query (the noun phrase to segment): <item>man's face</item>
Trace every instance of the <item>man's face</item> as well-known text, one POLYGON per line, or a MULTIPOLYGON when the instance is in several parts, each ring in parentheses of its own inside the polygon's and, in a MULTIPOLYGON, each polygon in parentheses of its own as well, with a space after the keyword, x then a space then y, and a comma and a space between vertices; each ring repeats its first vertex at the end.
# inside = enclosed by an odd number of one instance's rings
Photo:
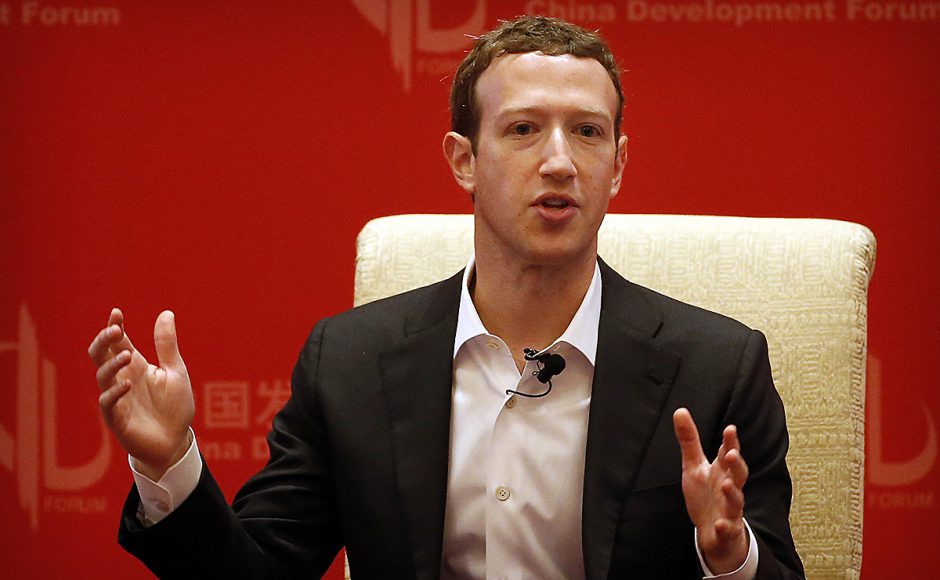
POLYGON ((509 264, 561 266, 574 261, 593 259, 596 252, 596 234, 611 199, 619 189, 625 157, 626 137, 615 140, 614 122, 619 104, 615 89, 604 67, 596 60, 565 55, 551 57, 541 53, 508 54, 497 58, 477 80, 475 96, 480 118, 475 154, 467 151, 459 160, 450 149, 449 156, 459 183, 473 195, 475 207, 475 232, 477 252, 509 264))

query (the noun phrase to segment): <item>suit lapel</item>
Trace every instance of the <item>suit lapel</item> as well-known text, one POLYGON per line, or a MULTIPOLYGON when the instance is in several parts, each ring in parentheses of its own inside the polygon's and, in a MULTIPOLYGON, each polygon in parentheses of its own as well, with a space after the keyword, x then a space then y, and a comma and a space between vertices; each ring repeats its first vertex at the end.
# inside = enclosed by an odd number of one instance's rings
POLYGON ((660 420, 679 362, 678 355, 656 349, 654 340, 663 323, 662 313, 639 288, 623 279, 600 260, 602 279, 602 303, 586 452, 584 490, 582 508, 582 539, 587 579, 592 580, 607 578, 618 523, 624 502, 631 491, 654 430, 660 420))
POLYGON ((453 346, 456 328, 462 272, 434 287, 429 300, 421 302, 417 310, 406 318, 403 340, 392 346, 380 356, 383 378, 383 387, 390 420, 397 481, 412 548, 417 578, 437 578, 440 570, 447 482, 452 382, 453 346))

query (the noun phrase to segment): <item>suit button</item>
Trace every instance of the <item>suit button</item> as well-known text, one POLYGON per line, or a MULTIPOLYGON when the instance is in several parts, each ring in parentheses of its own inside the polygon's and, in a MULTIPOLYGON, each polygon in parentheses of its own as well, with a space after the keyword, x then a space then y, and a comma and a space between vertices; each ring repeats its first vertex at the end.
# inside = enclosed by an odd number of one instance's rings
POLYGON ((510 489, 501 486, 496 489, 496 496, 498 500, 502 501, 506 501, 510 496, 510 489))
POLYGON ((513 395, 505 402, 505 406, 510 409, 512 409, 515 405, 516 407, 517 399, 515 395, 513 395))

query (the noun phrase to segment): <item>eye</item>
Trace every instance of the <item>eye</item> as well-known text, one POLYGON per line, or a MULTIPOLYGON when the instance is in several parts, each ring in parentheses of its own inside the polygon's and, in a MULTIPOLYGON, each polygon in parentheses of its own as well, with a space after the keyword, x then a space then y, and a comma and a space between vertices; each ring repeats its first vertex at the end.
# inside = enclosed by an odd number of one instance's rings
POLYGON ((510 132, 514 135, 519 136, 526 136, 531 134, 534 132, 534 128, 531 124, 527 123, 517 123, 510 128, 510 132))
POLYGON ((601 136, 601 132, 599 128, 593 125, 582 125, 577 128, 577 132, 579 136, 590 138, 601 136))

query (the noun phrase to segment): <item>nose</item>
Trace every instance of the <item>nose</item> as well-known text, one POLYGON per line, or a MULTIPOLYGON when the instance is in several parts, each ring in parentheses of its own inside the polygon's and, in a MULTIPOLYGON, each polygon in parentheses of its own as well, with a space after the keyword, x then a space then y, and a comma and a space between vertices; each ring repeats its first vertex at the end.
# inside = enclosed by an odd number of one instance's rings
POLYGON ((539 174, 546 177, 551 177, 558 180, 563 180, 577 176, 577 170, 573 160, 571 148, 567 138, 567 132, 561 128, 554 128, 548 136, 542 152, 543 156, 539 174))

